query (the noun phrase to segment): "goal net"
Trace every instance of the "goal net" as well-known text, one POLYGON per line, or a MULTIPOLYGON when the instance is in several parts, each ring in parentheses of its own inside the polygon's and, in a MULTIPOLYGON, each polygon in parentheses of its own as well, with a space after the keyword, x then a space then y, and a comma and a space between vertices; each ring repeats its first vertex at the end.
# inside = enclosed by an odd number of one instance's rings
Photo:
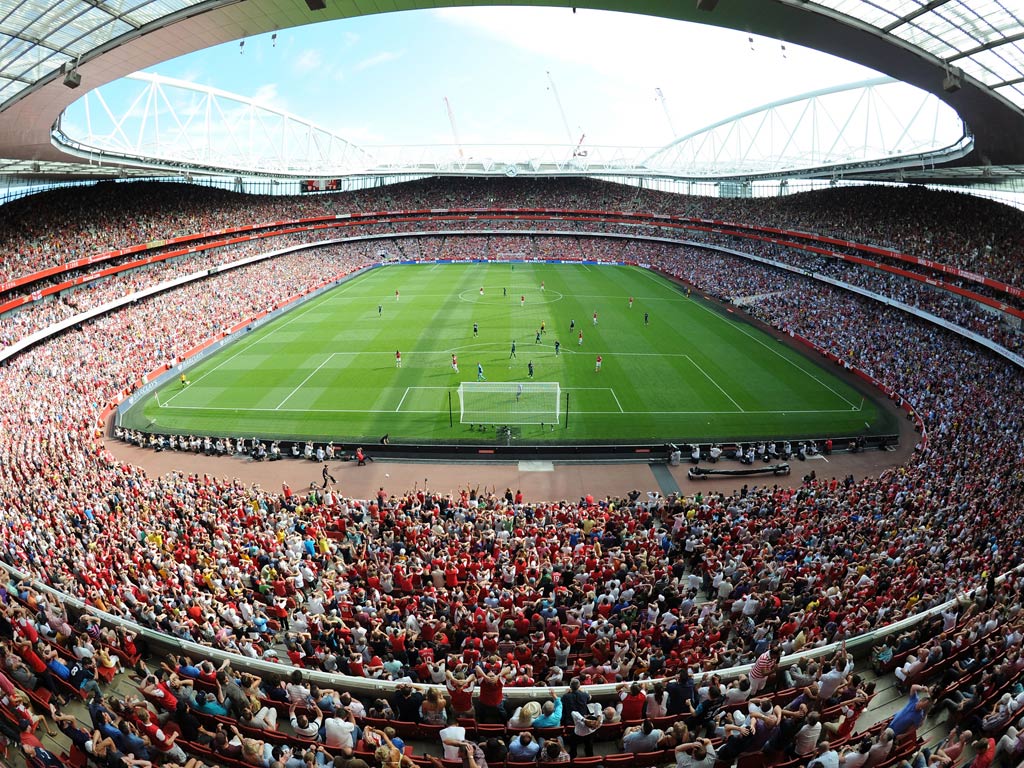
POLYGON ((459 387, 460 423, 513 425, 520 424, 557 424, 560 418, 560 385, 556 382, 462 382, 459 387))

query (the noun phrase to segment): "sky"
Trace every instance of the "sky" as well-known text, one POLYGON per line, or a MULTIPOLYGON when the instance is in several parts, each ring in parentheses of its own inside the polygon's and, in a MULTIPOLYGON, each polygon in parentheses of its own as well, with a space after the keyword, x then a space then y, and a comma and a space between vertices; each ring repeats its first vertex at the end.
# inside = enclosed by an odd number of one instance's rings
POLYGON ((147 70, 245 95, 310 120, 361 146, 453 144, 453 132, 443 99, 449 99, 461 144, 576 144, 583 136, 585 145, 656 147, 744 110, 820 88, 867 79, 878 73, 823 53, 742 32, 630 14, 565 9, 488 7, 426 10, 377 15, 282 30, 274 41, 269 34, 203 50, 147 70))

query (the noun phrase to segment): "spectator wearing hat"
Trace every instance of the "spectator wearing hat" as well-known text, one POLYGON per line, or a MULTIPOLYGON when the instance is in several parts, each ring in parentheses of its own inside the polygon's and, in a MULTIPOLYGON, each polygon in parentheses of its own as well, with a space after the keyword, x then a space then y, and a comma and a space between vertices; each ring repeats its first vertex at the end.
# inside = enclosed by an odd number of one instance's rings
POLYGON ((529 701, 516 709, 507 724, 510 730, 515 731, 528 730, 533 727, 535 719, 541 715, 541 705, 535 701, 529 701))

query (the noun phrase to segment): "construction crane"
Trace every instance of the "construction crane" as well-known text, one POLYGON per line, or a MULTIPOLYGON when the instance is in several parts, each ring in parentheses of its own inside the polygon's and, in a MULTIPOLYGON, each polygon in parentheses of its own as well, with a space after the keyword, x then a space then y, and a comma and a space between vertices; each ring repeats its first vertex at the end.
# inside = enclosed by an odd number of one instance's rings
POLYGON ((581 134, 580 138, 573 152, 573 158, 581 157, 585 157, 588 155, 588 151, 582 148, 583 143, 585 139, 585 134, 581 134))
POLYGON ((574 140, 572 132, 569 127, 568 121, 554 81, 549 70, 546 73, 550 89, 552 92, 558 108, 568 139, 570 145, 574 145, 574 140))
POLYGON ((464 158, 464 154, 454 114, 453 109, 447 96, 443 98, 454 140, 460 160, 464 158))
POLYGON ((659 86, 655 88, 656 95, 661 104, 663 110, 670 129, 672 139, 676 138, 677 134, 667 107, 667 103, 664 95, 659 86))

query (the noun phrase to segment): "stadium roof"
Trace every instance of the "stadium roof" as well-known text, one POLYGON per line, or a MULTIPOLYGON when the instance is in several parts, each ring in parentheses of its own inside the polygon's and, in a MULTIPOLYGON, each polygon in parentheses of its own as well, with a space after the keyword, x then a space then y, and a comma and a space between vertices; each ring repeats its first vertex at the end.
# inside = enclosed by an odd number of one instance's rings
POLYGON ((959 69, 1018 107, 1024 106, 1024 46, 1021 39, 1024 28, 1024 5, 1012 0, 947 0, 938 2, 922 0, 815 0, 813 4, 858 20, 879 32, 922 50, 953 68, 959 69))
MULTIPOLYGON (((517 5, 577 6, 645 14, 730 27, 814 48, 857 62, 940 96, 957 110, 975 136, 975 151, 961 165, 1024 165, 1024 6, 1008 0, 731 0, 592 0, 582 3, 518 0, 517 5)), ((63 0, 25 0, 0 13, 0 157, 38 161, 66 161, 70 159, 50 144, 50 127, 80 92, 63 85, 70 70, 79 72, 83 87, 90 88, 197 49, 287 27, 360 15, 443 6, 509 4, 453 0, 326 0, 326 9, 313 12, 303 0, 63 0)))

